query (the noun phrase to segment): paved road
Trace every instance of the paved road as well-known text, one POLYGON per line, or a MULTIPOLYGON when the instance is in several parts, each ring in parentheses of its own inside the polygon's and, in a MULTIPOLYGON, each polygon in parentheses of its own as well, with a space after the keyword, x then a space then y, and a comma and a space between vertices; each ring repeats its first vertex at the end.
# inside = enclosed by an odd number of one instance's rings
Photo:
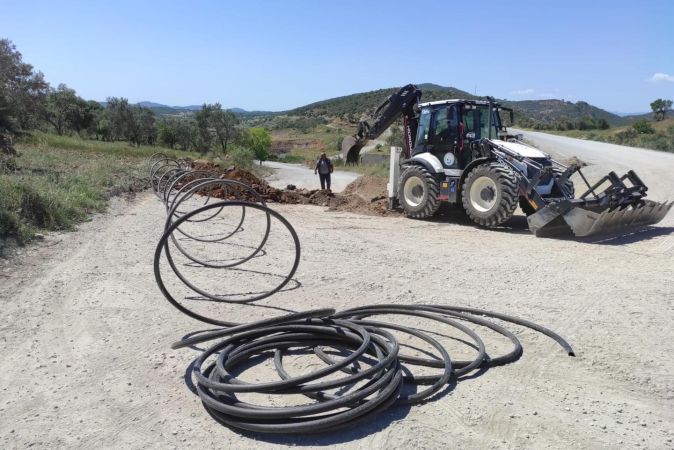
MULTIPOLYGON (((319 177, 309 168, 300 164, 293 164, 273 162, 267 161, 262 164, 275 169, 275 173, 267 177, 266 180, 272 186, 278 188, 284 188, 289 184, 293 184, 298 188, 316 189, 320 187, 319 177)), ((332 184, 331 188, 333 192, 340 192, 350 183, 361 175, 357 173, 344 171, 334 171, 330 180, 332 184)))
POLYGON ((635 171, 649 188, 649 198, 660 201, 667 200, 674 200, 674 154, 658 151, 572 138, 536 132, 517 130, 512 131, 523 134, 525 139, 542 150, 563 161, 568 158, 576 156, 588 164, 588 168, 583 170, 593 179, 597 179, 611 170, 621 174, 631 169, 635 171))

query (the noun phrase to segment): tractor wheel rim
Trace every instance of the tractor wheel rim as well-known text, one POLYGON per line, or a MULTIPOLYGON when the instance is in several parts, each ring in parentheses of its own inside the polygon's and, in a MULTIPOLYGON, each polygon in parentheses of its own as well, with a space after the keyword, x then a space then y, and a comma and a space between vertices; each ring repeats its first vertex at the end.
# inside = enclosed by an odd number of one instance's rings
POLYGON ((412 207, 417 207, 422 203, 424 196, 425 186, 422 180, 418 177, 414 176, 407 179, 405 182, 403 191, 405 200, 408 205, 412 207))
POLYGON ((497 189, 496 184, 490 177, 482 176, 474 181, 471 186, 469 194, 470 194, 470 203, 478 212, 486 212, 492 209, 496 203, 497 197, 497 189))

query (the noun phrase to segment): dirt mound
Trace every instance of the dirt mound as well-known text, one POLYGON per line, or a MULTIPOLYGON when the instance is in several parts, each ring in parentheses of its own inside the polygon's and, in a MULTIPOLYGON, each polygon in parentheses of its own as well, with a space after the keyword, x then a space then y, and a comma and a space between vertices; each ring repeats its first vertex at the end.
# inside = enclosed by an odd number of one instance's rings
POLYGON ((381 178, 366 175, 358 178, 348 185, 341 194, 337 194, 328 206, 330 210, 339 211, 345 211, 363 214, 386 215, 394 213, 388 209, 387 181, 381 178))
MULTIPOLYGON (((348 185, 343 192, 337 194, 322 190, 313 190, 301 189, 283 190, 272 187, 264 180, 245 170, 233 167, 224 170, 212 162, 196 160, 183 162, 194 170, 212 172, 213 177, 237 181, 246 184, 259 193, 266 202, 272 202, 290 204, 308 204, 326 207, 331 211, 340 211, 371 215, 387 215, 392 213, 388 208, 386 181, 382 179, 370 176, 361 176, 348 185)), ((255 196, 245 189, 233 187, 209 189, 205 189, 202 194, 225 199, 243 199, 255 202, 255 196)))
POLYGON ((577 165, 582 168, 588 166, 588 164, 587 163, 576 156, 572 156, 563 162, 566 166, 577 165))
POLYGON ((358 178, 348 185, 347 186, 342 193, 342 195, 357 195, 370 202, 381 199, 387 199, 387 181, 381 178, 365 175, 358 178))

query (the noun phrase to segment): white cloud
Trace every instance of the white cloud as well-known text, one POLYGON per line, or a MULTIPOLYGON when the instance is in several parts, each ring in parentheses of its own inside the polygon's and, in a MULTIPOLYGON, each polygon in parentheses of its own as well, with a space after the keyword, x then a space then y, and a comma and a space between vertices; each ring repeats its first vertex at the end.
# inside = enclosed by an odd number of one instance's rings
POLYGON ((535 90, 531 88, 527 88, 527 89, 516 90, 511 92, 510 94, 513 95, 530 95, 534 93, 536 91, 535 90))
POLYGON ((674 76, 664 73, 656 73, 647 80, 654 83, 663 82, 669 82, 674 83, 674 76))

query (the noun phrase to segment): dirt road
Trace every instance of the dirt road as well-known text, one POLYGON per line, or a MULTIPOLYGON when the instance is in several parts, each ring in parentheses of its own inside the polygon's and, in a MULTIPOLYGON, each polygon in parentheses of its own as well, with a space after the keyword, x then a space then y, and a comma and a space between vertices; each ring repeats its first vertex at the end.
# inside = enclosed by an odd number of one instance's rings
MULTIPOLYGON (((320 188, 320 181, 318 175, 314 174, 313 170, 301 164, 291 164, 266 161, 263 164, 274 169, 275 173, 266 178, 271 186, 281 189, 285 189, 288 184, 293 184, 298 188, 315 189, 320 188)), ((334 192, 340 192, 350 183, 360 176, 359 174, 346 171, 334 171, 331 176, 331 190, 334 192)))
MULTIPOLYGON (((518 130, 512 131, 524 134, 525 139, 542 150, 564 159, 577 156, 590 165, 587 170, 592 175, 598 177, 606 173, 606 170, 613 170, 623 173, 631 169, 635 170, 649 187, 648 196, 655 200, 674 200, 674 177, 672 173, 674 166, 674 153, 670 153, 645 149, 637 149, 630 147, 606 143, 571 138, 543 133, 518 130)), ((671 214, 668 220, 672 220, 671 214)))
MULTIPOLYGON (((223 316, 252 320, 278 314, 274 307, 301 310, 330 306, 340 308, 379 303, 446 303, 491 309, 528 318, 560 332, 573 344, 578 357, 567 357, 551 340, 530 331, 521 332, 525 353, 517 363, 492 369, 460 384, 452 392, 426 404, 385 413, 364 426, 330 435, 287 438, 240 435, 215 423, 184 384, 185 369, 196 353, 191 350, 170 350, 169 344, 191 331, 208 328, 176 312, 161 296, 152 276, 152 255, 165 217, 162 205, 149 192, 128 203, 116 199, 108 212, 81 226, 78 232, 51 235, 0 269, 0 339, 0 447, 5 448, 249 448, 334 445, 341 448, 588 448, 671 448, 674 444, 674 288, 674 229, 671 215, 661 226, 609 239, 575 240, 539 239, 530 234, 521 215, 500 230, 478 230, 456 214, 443 221, 414 221, 399 217, 375 217, 325 212, 320 207, 280 205, 276 207, 297 229, 302 245, 302 259, 295 279, 302 285, 250 306, 221 307, 223 316)), ((657 195, 672 187, 661 174, 673 167, 636 168, 657 195)), ((596 156, 578 151, 578 156, 587 160, 596 156)), ((642 152, 634 163, 645 164, 642 152)))

